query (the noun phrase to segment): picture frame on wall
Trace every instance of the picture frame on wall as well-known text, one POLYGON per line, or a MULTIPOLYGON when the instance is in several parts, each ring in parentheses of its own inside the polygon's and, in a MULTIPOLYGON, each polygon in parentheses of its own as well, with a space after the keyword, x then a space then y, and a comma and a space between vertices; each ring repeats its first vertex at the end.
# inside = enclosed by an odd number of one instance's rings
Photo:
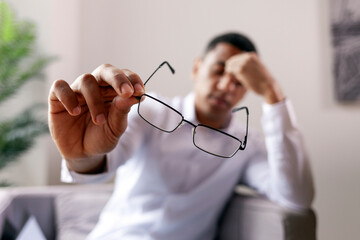
POLYGON ((335 90, 336 96, 339 101, 351 102, 360 100, 360 0, 330 0, 331 24, 332 36, 334 51, 334 64, 335 90))

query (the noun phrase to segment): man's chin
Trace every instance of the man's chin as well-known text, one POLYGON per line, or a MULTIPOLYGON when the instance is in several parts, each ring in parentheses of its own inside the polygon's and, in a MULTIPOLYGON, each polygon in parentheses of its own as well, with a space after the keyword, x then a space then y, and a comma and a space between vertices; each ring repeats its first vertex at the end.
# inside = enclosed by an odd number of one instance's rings
POLYGON ((232 110, 228 107, 216 105, 210 105, 208 109, 210 114, 214 116, 226 115, 232 110))

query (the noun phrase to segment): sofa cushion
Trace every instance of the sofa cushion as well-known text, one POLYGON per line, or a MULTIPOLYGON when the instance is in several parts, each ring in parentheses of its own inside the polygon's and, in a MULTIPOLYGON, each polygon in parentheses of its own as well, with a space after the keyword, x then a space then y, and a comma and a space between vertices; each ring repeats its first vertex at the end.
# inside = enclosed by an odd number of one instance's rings
POLYGON ((75 240, 80 239, 84 239, 94 227, 98 221, 99 215, 109 198, 113 189, 105 188, 103 189, 95 189, 92 191, 83 191, 83 190, 67 192, 63 192, 57 195, 55 200, 56 218, 58 228, 57 231, 58 240, 66 240, 70 239, 75 240))

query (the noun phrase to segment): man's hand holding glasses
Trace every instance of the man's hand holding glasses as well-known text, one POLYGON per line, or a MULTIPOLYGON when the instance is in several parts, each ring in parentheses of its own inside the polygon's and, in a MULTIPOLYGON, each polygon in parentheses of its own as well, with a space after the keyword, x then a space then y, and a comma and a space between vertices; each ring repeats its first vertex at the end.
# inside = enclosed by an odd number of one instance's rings
POLYGON ((144 86, 139 76, 131 71, 124 69, 120 69, 108 64, 104 64, 95 69, 91 74, 84 74, 80 76, 70 85, 65 80, 58 80, 54 82, 51 88, 49 96, 49 126, 51 134, 62 155, 67 161, 68 166, 71 170, 88 173, 101 171, 104 163, 104 155, 115 147, 120 137, 127 127, 127 115, 130 110, 131 106, 140 102, 135 98, 145 93, 144 86), (85 157, 87 161, 83 161, 85 157))

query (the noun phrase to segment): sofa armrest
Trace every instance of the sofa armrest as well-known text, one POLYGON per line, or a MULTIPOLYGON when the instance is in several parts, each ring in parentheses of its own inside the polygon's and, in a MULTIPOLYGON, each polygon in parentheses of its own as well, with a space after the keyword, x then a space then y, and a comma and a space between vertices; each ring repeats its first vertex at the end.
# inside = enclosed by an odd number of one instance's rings
POLYGON ((220 220, 219 227, 219 234, 218 238, 221 240, 266 240, 270 239, 279 240, 316 240, 316 217, 313 210, 297 211, 291 209, 287 209, 269 201, 263 197, 257 196, 243 195, 235 193, 227 205, 220 220))
POLYGON ((101 210, 110 196, 113 188, 112 184, 98 185, 74 185, 56 186, 34 187, 6 188, 0 189, 0 239, 4 235, 11 237, 9 239, 14 239, 20 231, 29 217, 34 216, 40 227, 46 239, 74 239, 83 239, 89 233, 96 223, 101 210))
POLYGON ((21 193, 16 191, 8 190, 6 192, 2 189, 1 194, 5 197, 0 198, 0 238, 2 237, 6 239, 15 239, 15 238, 21 230, 30 216, 34 216, 46 239, 55 239, 56 235, 55 215, 54 206, 54 195, 42 192, 32 193, 21 193))

